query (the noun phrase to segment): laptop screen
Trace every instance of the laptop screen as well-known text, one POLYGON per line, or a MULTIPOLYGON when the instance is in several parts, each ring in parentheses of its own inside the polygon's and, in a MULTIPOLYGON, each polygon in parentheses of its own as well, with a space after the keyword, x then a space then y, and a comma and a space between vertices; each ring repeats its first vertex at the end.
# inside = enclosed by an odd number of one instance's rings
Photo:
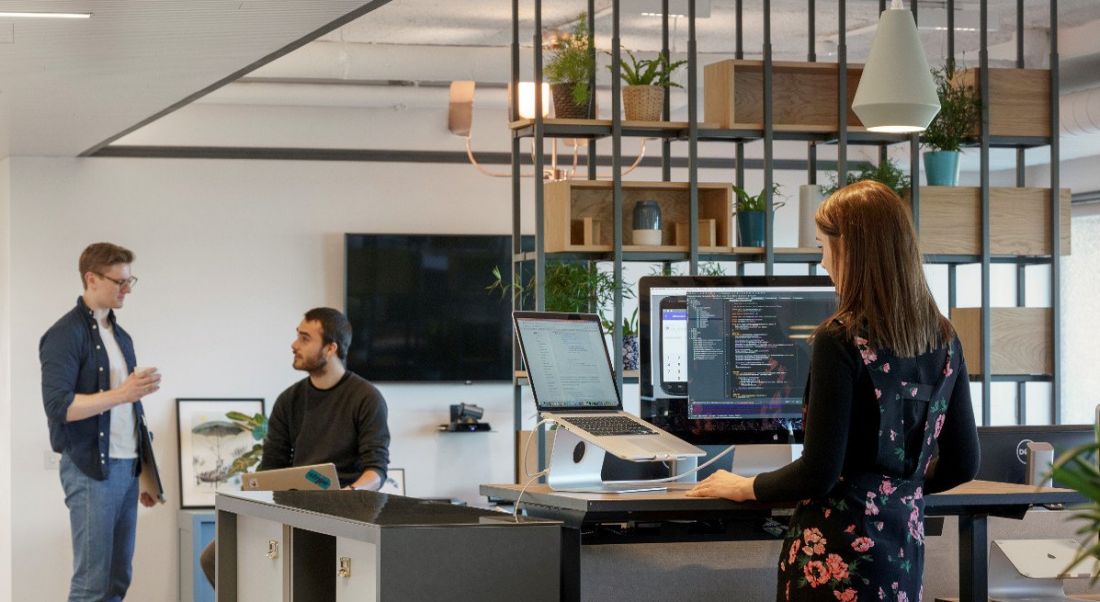
POLYGON ((515 321, 522 352, 537 406, 540 411, 613 410, 621 408, 598 316, 586 314, 564 314, 515 312, 515 321))

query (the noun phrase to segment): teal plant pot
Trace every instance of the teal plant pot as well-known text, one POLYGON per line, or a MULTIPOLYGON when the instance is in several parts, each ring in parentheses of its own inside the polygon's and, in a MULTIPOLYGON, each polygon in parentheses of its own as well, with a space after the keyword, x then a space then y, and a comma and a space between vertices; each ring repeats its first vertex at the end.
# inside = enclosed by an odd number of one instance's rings
POLYGON ((959 159, 960 153, 956 151, 928 151, 923 154, 927 183, 931 186, 954 186, 958 185, 959 169, 959 159))
POLYGON ((765 213, 761 211, 744 211, 736 213, 737 224, 738 246, 757 247, 763 247, 765 243, 765 213))

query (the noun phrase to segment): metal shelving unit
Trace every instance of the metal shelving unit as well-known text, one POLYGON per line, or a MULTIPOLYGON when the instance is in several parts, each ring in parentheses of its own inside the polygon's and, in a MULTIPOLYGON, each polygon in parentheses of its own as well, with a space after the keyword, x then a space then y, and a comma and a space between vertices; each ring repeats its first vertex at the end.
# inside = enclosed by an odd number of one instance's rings
MULTIPOLYGON (((612 278, 622 283, 623 261, 688 262, 693 275, 701 261, 737 262, 737 274, 744 274, 745 264, 763 264, 765 274, 772 275, 775 264, 804 263, 813 275, 821 254, 774 247, 772 181, 775 141, 807 142, 808 181, 816 184, 818 145, 836 145, 838 174, 848 173, 848 144, 878 146, 879 161, 886 161, 888 145, 909 143, 912 211, 919 231, 920 157, 918 136, 880 134, 848 128, 846 17, 846 0, 838 0, 837 89, 837 128, 775 126, 772 112, 771 3, 763 0, 763 123, 761 128, 723 129, 699 121, 697 113, 699 85, 694 0, 687 1, 688 122, 670 123, 670 102, 666 93, 662 123, 624 122, 621 117, 620 74, 620 1, 611 3, 611 120, 547 120, 536 110, 534 119, 520 120, 512 109, 512 160, 513 232, 520 233, 520 140, 533 138, 535 174, 544 170, 543 142, 545 138, 589 138, 588 179, 596 179, 597 142, 611 140, 613 241, 611 252, 554 253, 555 259, 612 263, 612 278), (689 247, 686 252, 623 252, 622 138, 626 137, 660 138, 662 151, 662 180, 671 181, 671 142, 687 142, 689 247), (699 169, 698 142, 734 143, 734 183, 744 187, 745 143, 763 141, 766 212, 765 247, 756 249, 735 248, 729 253, 699 252, 699 169)), ((1017 383, 1017 421, 1022 424, 1026 417, 1026 387, 1028 382, 1050 382, 1052 420, 1058 423, 1060 411, 1059 337, 1060 216, 1058 158, 1058 105, 1057 0, 1050 0, 1051 55, 1050 137, 990 135, 989 104, 988 0, 981 0, 979 69, 983 111, 980 139, 981 253, 974 255, 926 254, 926 263, 948 265, 948 311, 956 306, 959 265, 976 264, 981 266, 982 348, 982 366, 992 367, 990 278, 992 264, 1017 265, 1017 302, 1023 307, 1027 266, 1050 264, 1051 270, 1053 369, 1050 376, 992 374, 988 368, 981 373, 983 423, 990 423, 992 383, 1017 383), (1024 186, 1024 151, 1045 147, 1051 152, 1051 253, 1049 257, 992 255, 990 241, 990 150, 996 148, 1016 149, 1016 186, 1024 186)), ((534 179, 535 251, 522 252, 518 235, 513 237, 513 282, 519 282, 527 265, 536 278, 536 309, 543 309, 545 266, 543 181, 534 179)), ((533 0, 535 106, 542 106, 542 0, 533 0)), ((519 0, 512 0, 512 107, 518 107, 519 55, 519 0)), ((743 59, 743 0, 733 0, 736 15, 734 35, 735 59, 743 59)), ((815 63, 816 0, 807 0, 809 41, 807 60, 815 63)), ((947 59, 955 61, 954 0, 947 0, 947 59)), ((1017 0, 1017 68, 1023 68, 1023 0, 1017 0)), ((669 56, 668 0, 662 1, 662 54, 669 56)), ((521 390, 515 389, 515 430, 521 430, 521 390)), ((616 290, 613 321, 622 322, 622 294, 616 290)), ((588 29, 594 33, 594 0, 588 0, 588 29)), ((622 329, 614 329, 614 349, 622 348, 622 329)), ((919 18, 919 0, 910 0, 914 20, 919 18)), ((542 437, 539 433, 540 466, 544 465, 542 437)), ((623 380, 619 369, 616 383, 621 393, 623 380)), ((885 0, 879 0, 879 11, 887 9, 885 0)), ((614 358, 618 369, 622 357, 614 358)), ((595 90, 595 72, 590 81, 595 90)))

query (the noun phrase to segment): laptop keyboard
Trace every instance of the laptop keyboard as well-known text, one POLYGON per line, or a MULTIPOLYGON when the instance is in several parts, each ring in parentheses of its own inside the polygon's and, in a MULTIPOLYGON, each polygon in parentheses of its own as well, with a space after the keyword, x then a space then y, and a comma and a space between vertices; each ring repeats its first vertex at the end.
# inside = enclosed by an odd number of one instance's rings
POLYGON ((618 415, 610 416, 590 416, 580 417, 574 416, 568 418, 569 422, 595 436, 647 435, 655 435, 657 432, 627 417, 618 415))

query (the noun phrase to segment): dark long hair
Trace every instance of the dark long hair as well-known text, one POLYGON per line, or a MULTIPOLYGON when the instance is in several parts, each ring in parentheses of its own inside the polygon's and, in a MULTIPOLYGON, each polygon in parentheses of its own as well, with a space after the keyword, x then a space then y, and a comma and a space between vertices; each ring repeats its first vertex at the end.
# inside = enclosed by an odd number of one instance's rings
POLYGON ((890 349, 901 357, 912 357, 946 345, 954 336, 953 326, 939 311, 925 279, 922 257, 909 209, 890 188, 876 181, 865 180, 844 187, 832 194, 818 209, 815 218, 818 228, 827 235, 835 264, 833 278, 838 290, 838 310, 819 329, 840 320, 848 338, 864 336, 873 347, 890 349))

